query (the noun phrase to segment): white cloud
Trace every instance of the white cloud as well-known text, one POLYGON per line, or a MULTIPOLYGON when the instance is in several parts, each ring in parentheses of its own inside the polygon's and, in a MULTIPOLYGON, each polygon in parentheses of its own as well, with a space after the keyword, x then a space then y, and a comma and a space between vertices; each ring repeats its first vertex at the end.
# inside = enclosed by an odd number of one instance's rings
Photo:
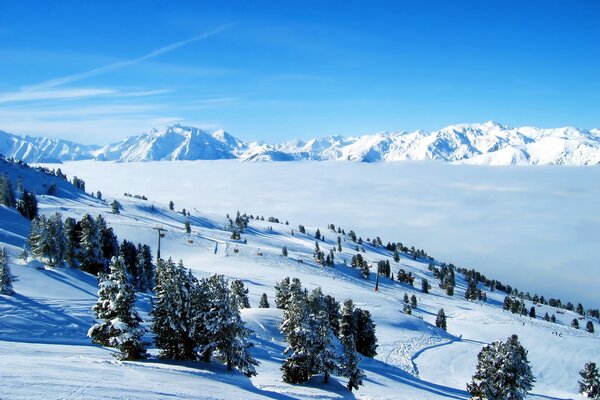
POLYGON ((64 85, 117 70, 129 66, 145 61, 195 42, 206 39, 217 34, 230 27, 231 23, 219 27, 216 29, 186 40, 180 41, 172 44, 152 51, 140 57, 113 63, 96 68, 83 72, 62 77, 49 80, 35 85, 31 85, 23 88, 24 91, 35 91, 64 85))
POLYGON ((75 88, 73 89, 54 89, 34 91, 21 91, 0 93, 0 103, 20 102, 42 100, 70 99, 110 95, 118 93, 116 90, 107 88, 75 88))

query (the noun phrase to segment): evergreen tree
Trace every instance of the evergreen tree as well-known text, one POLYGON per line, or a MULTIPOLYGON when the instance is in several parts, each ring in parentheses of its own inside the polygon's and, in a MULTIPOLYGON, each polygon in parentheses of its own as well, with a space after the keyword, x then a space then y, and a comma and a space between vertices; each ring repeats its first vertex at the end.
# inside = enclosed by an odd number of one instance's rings
POLYGON ((117 200, 113 200, 113 201, 111 204, 112 213, 116 215, 119 215, 120 213, 121 205, 117 200))
POLYGON ((134 243, 124 239, 119 247, 119 256, 123 261, 123 267, 130 282, 131 282, 135 289, 139 288, 140 275, 137 266, 137 249, 134 243))
POLYGON ((410 304, 413 309, 416 309, 417 307, 417 299, 415 295, 413 294, 410 299, 410 304))
POLYGON ((184 228, 186 233, 189 234, 191 233, 191 226, 189 220, 186 220, 184 223, 184 228))
POLYGON ((275 284, 275 303, 277 308, 282 309, 286 309, 289 303, 290 299, 290 278, 286 277, 280 282, 275 284))
POLYGON ((153 302, 152 319, 152 329, 154 333, 156 347, 160 349, 160 358, 183 360, 196 360, 196 352, 199 345, 199 339, 204 333, 200 327, 199 317, 201 309, 197 305, 206 303, 203 294, 196 281, 191 274, 187 273, 181 262, 177 265, 170 259, 166 261, 161 259, 157 261, 156 272, 156 285, 154 289, 156 297, 153 302))
POLYGON ((138 244, 136 251, 136 269, 139 275, 138 286, 138 291, 145 292, 152 289, 154 284, 154 266, 152 262, 152 255, 150 247, 147 245, 142 245, 138 244))
POLYGON ((106 270, 111 259, 119 254, 119 246, 117 237, 114 233, 113 229, 107 226, 105 219, 100 215, 98 215, 95 220, 95 224, 96 228, 99 232, 100 236, 101 252, 101 261, 103 265, 103 269, 106 270))
POLYGON ((577 318, 574 318, 571 323, 571 327, 576 328, 574 329, 579 329, 579 323, 577 318))
POLYGON ((78 241, 79 233, 77 229, 77 224, 75 219, 71 217, 67 217, 64 222, 65 242, 66 240, 65 258, 66 262, 72 267, 76 267, 76 254, 78 246, 78 241))
POLYGON ((578 382, 579 386, 579 393, 580 393, 589 398, 600 399, 600 375, 597 367, 594 362, 587 362, 584 367, 579 373, 582 379, 578 382))
MULTIPOLYGON (((206 280, 206 298, 208 302, 207 310, 201 318, 208 338, 201 351, 205 355, 210 352, 214 352, 215 357, 225 362, 229 371, 234 367, 247 376, 252 376, 256 375, 255 367, 260 363, 252 357, 248 350, 252 345, 248 340, 251 331, 246 328, 237 306, 240 300, 235 298, 228 288, 227 282, 222 275, 214 275, 206 280)), ((232 281, 231 287, 235 287, 232 281)), ((241 289, 244 289, 242 284, 241 289)))
POLYGON ((586 331, 590 333, 594 333, 594 326, 592 322, 593 321, 587 321, 586 326, 586 331))
POLYGON ((535 382, 527 356, 527 352, 519 342, 517 335, 512 335, 505 343, 498 341, 484 347, 478 356, 477 370, 471 382, 467 386, 467 390, 471 395, 471 399, 477 400, 506 399, 523 400, 535 382))
POLYGON ((169 210, 173 211, 174 209, 174 205, 173 201, 170 201, 169 204, 169 210))
POLYGON ((337 368, 337 358, 332 339, 332 332, 327 305, 320 286, 313 290, 308 298, 308 302, 310 310, 310 324, 313 335, 313 342, 310 349, 311 361, 311 374, 324 374, 324 383, 328 383, 331 374, 335 372, 337 368))
POLYGON ((80 231, 78 259, 82 270, 93 274, 97 274, 102 271, 104 271, 104 266, 102 250, 101 233, 97 228, 96 223, 90 214, 85 214, 80 221, 80 231))
POLYGON ((409 298, 407 293, 405 292, 403 297, 403 301, 405 304, 409 304, 410 299, 409 298))
POLYGON ((367 279, 369 278, 369 266, 367 261, 365 260, 363 260, 361 265, 360 266, 360 270, 362 278, 367 279))
POLYGON ((283 246, 282 250, 282 254, 284 257, 288 257, 288 250, 286 246, 283 246))
POLYGON ((375 329, 375 325, 372 320, 371 315, 369 311, 356 308, 355 311, 356 324, 357 328, 356 335, 356 350, 361 354, 372 359, 377 354, 376 350, 378 346, 375 329))
POLYGON ((231 292, 232 300, 236 305, 239 309, 250 308, 250 305, 248 297, 248 289, 244 285, 242 281, 238 279, 231 280, 231 292))
POLYGON ((445 313, 443 309, 440 309, 437 314, 435 323, 436 327, 440 328, 444 330, 447 330, 447 326, 446 317, 445 313))
POLYGON ((529 313, 529 317, 532 318, 536 318, 536 312, 535 307, 532 306, 530 309, 529 313))
POLYGON ((15 276, 12 275, 9 265, 9 259, 8 254, 4 246, 0 250, 0 294, 7 295, 11 295, 15 293, 13 288, 13 284, 16 280, 15 276))
POLYGON ((310 353, 314 339, 312 330, 310 324, 309 310, 305 293, 296 291, 290 300, 287 307, 284 312, 281 329, 288 343, 288 347, 284 350, 284 354, 288 355, 281 368, 282 372, 282 379, 288 383, 300 383, 308 380, 311 373, 311 366, 310 353))
POLYGON ((61 213, 55 213, 49 217, 41 216, 36 218, 32 221, 28 241, 29 246, 33 255, 38 258, 46 258, 49 266, 61 266, 65 258, 67 245, 61 213))
POLYGON ((98 301, 93 308, 97 318, 103 321, 92 326, 88 332, 88 336, 95 343, 116 348, 120 353, 120 358, 126 360, 146 358, 145 344, 142 339, 145 330, 140 325, 141 319, 134 309, 135 293, 134 288, 128 281, 121 259, 113 258, 110 267, 110 274, 101 276, 99 282, 98 301))
POLYGON ((423 278, 421 282, 422 292, 426 294, 430 292, 429 291, 431 287, 427 279, 425 278, 423 278))
POLYGON ((35 194, 29 192, 25 190, 21 194, 21 198, 17 201, 16 207, 17 211, 27 219, 32 220, 37 216, 38 212, 38 207, 37 200, 35 194))
POLYGON ((315 233, 315 238, 320 240, 321 238, 321 234, 319 229, 317 228, 316 232, 315 233))
POLYGON ((340 311, 340 305, 338 301, 334 297, 329 295, 325 295, 324 297, 326 309, 329 317, 329 321, 333 332, 335 336, 339 336, 340 316, 341 318, 340 311))
POLYGON ((263 293, 261 296, 259 303, 259 308, 270 308, 270 303, 269 305, 268 299, 266 293, 263 293))
POLYGON ((14 208, 16 204, 16 199, 15 195, 10 178, 8 176, 5 172, 0 178, 0 204, 5 206, 14 208))
POLYGON ((340 366, 341 375, 348 378, 347 388, 351 391, 360 387, 363 383, 364 373, 360 367, 360 357, 356 350, 356 333, 357 329, 355 317, 354 306, 352 300, 348 299, 344 303, 340 320, 340 329, 339 336, 343 351, 340 366))
POLYGON ((398 263, 400 261, 400 257, 398 251, 396 250, 394 250, 393 254, 393 258, 396 263, 398 263))

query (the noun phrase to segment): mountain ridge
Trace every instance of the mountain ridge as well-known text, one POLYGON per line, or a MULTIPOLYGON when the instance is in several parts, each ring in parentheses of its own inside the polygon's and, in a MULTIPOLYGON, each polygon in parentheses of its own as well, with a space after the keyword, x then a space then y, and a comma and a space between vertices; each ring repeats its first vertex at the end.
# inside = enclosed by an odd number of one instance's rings
POLYGON ((332 135, 305 140, 297 139, 278 144, 271 144, 260 141, 252 142, 243 142, 222 129, 212 132, 193 127, 178 124, 157 129, 104 146, 83 145, 67 140, 15 135, 0 130, 0 154, 29 162, 57 162, 90 159, 101 161, 131 162, 140 161, 205 160, 234 159, 260 162, 345 160, 367 162, 431 160, 465 164, 490 165, 528 165, 532 164, 587 165, 600 165, 600 129, 585 130, 572 127, 552 128, 540 128, 529 126, 514 128, 492 121, 483 123, 459 124, 448 126, 437 131, 386 131, 354 137, 350 136, 332 135))

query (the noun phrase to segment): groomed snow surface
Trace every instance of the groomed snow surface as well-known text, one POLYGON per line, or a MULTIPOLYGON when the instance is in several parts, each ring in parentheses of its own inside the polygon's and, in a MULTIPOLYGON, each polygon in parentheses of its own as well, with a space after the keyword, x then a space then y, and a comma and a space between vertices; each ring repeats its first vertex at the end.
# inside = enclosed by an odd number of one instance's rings
MULTIPOLYGON (((578 316, 568 311, 560 314, 548 306, 537 307, 538 315, 555 314, 560 323, 556 324, 514 315, 501 309, 504 294, 487 292, 488 303, 464 301, 465 282, 458 274, 455 296, 450 298, 439 289, 424 260, 413 260, 401 253, 401 263, 395 263, 388 251, 365 244, 364 257, 371 262, 389 259, 394 273, 401 267, 417 276, 415 289, 383 278, 378 293, 373 292, 374 278, 363 280, 357 271, 342 264, 357 253, 347 237, 342 239, 343 253, 336 253, 336 265, 333 269, 316 265, 312 257, 315 229, 319 228, 327 240, 319 245, 327 250, 335 244, 338 234, 326 229, 327 220, 317 226, 306 226, 309 236, 290 231, 304 220, 290 220, 290 225, 253 221, 242 237, 248 241, 246 245, 229 239, 224 216, 190 209, 191 236, 184 233, 184 216, 166 208, 166 203, 155 203, 116 196, 124 208, 120 215, 113 215, 107 204, 90 198, 39 196, 40 209, 43 214, 58 212, 80 219, 84 213, 102 214, 121 240, 147 243, 155 248, 156 232, 153 228, 160 225, 168 230, 162 242, 162 255, 180 259, 198 276, 218 273, 241 279, 249 289, 252 308, 243 310, 243 318, 254 333, 251 338, 256 345, 251 351, 262 364, 257 368, 258 376, 249 379, 216 363, 181 363, 154 359, 136 362, 122 362, 115 359, 110 349, 92 345, 85 335, 94 320, 91 308, 96 300, 97 282, 93 276, 68 268, 48 268, 36 260, 24 265, 17 257, 28 230, 28 221, 0 205, 1 237, 12 257, 11 270, 18 277, 14 296, 0 296, 0 399, 219 399, 335 399, 350 398, 383 399, 468 399, 465 386, 474 372, 477 353, 487 343, 516 333, 526 348, 537 380, 530 399, 576 399, 578 372, 587 361, 600 361, 600 336, 568 327, 570 321, 578 316), (333 379, 326 386, 318 375, 302 386, 282 383, 280 370, 285 344, 279 332, 280 309, 256 309, 261 293, 266 293, 273 308, 275 283, 287 276, 298 277, 309 291, 318 286, 341 301, 351 297, 357 306, 370 311, 377 326, 378 354, 374 359, 364 359, 361 365, 368 376, 359 391, 351 393, 346 390, 344 378, 333 379), (417 295, 418 307, 411 316, 402 313, 404 293, 417 295), (434 327, 435 315, 443 307, 448 317, 448 333, 434 327), (420 291, 420 279, 426 277, 434 287, 427 296, 420 291), (280 256, 283 245, 289 249, 289 257, 280 256)), ((150 295, 140 294, 137 303, 144 318, 148 319, 150 295)), ((87 188, 103 189, 88 179, 87 188)), ((172 200, 178 203, 178 193, 171 191, 172 200)), ((265 203, 265 218, 271 215, 265 203)), ((109 204, 114 197, 105 193, 109 204)), ((347 231, 355 227, 342 225, 347 231)), ((236 210, 222 210, 233 214, 236 210)))

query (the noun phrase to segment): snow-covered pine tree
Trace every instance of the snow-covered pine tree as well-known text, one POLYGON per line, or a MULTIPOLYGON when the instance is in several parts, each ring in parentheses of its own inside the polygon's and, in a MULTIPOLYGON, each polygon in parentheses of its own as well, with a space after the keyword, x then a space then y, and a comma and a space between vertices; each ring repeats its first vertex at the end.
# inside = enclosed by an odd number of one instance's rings
POLYGON ((47 259, 48 265, 53 266, 59 266, 63 264, 66 253, 67 246, 61 213, 56 213, 49 217, 41 216, 37 217, 32 221, 28 241, 31 252, 34 257, 47 259))
POLYGON ((86 213, 82 218, 79 224, 81 230, 79 240, 80 248, 78 254, 78 260, 82 270, 96 275, 103 270, 103 259, 101 237, 101 233, 97 228, 94 220, 91 215, 86 213))
POLYGON ((99 214, 96 218, 95 223, 100 235, 101 250, 102 256, 103 268, 107 269, 108 264, 111 259, 119 254, 119 246, 117 237, 114 233, 113 229, 107 226, 105 219, 99 214))
POLYGON ((49 258, 49 265, 59 267, 63 265, 65 259, 67 246, 66 239, 62 217, 60 213, 56 212, 47 219, 47 226, 48 234, 52 244, 51 256, 49 258))
POLYGON ((338 362, 332 339, 333 333, 330 323, 328 309, 324 296, 320 287, 316 287, 311 293, 308 298, 308 303, 310 310, 310 324, 314 340, 310 349, 311 367, 311 374, 318 374, 323 373, 324 377, 324 383, 328 383, 331 374, 336 371, 338 362))
POLYGON ((152 261, 152 256, 150 247, 148 245, 144 245, 138 244, 136 251, 136 268, 139 274, 138 287, 138 291, 145 292, 152 289, 154 284, 154 267, 152 261))
POLYGON ((130 281, 136 289, 139 287, 139 280, 140 278, 137 267, 137 251, 136 247, 134 243, 124 239, 119 247, 119 258, 123 258, 123 266, 130 281))
POLYGON ((265 292, 261 296, 259 303, 259 308, 270 308, 270 305, 268 301, 268 298, 265 292))
POLYGON ((443 309, 440 309, 437 314, 435 324, 437 325, 435 326, 444 330, 447 330, 447 326, 446 317, 445 313, 443 309))
POLYGON ((282 251, 282 256, 287 257, 288 257, 288 250, 286 246, 283 246, 282 251))
POLYGON ((233 279, 231 282, 231 291, 232 301, 234 301, 239 309, 250 308, 250 305, 248 297, 248 289, 244 285, 242 281, 238 279, 233 279))
POLYGON ((580 372, 581 380, 578 382, 579 386, 579 393, 580 393, 589 398, 600 399, 600 375, 596 363, 592 362, 588 362, 580 372))
POLYGON ((153 300, 153 307, 151 312, 152 320, 152 330, 154 334, 155 346, 160 349, 159 357, 169 359, 178 359, 180 354, 179 349, 179 342, 177 332, 177 327, 175 303, 175 285, 179 282, 174 282, 174 270, 175 266, 171 259, 167 261, 159 259, 156 268, 156 284, 154 291, 156 296, 153 300))
POLYGON ((282 309, 286 309, 289 303, 290 297, 290 278, 286 276, 282 281, 275 284, 275 304, 277 308, 282 309))
POLYGON ((358 389, 363 383, 364 373, 360 367, 360 357, 356 350, 356 337, 355 339, 356 325, 354 307, 352 300, 348 299, 344 303, 341 314, 339 336, 342 346, 343 352, 340 364, 340 371, 342 376, 348 378, 348 382, 347 386, 348 390, 358 389))
POLYGON ((310 353, 314 339, 314 335, 311 328, 310 323, 309 310, 306 293, 302 291, 295 291, 292 295, 287 307, 284 312, 281 330, 288 343, 288 347, 283 352, 288 355, 281 368, 283 381, 290 383, 300 383, 308 380, 311 372, 311 366, 310 353))
POLYGON ((133 287, 128 280, 121 259, 113 258, 110 267, 111 272, 107 275, 101 275, 99 281, 98 301, 93 308, 97 318, 102 321, 89 328, 88 335, 94 343, 116 348, 120 353, 119 358, 125 360, 141 359, 146 357, 145 343, 141 340, 146 330, 140 326, 141 319, 134 308, 135 292, 133 287))
POLYGON ((376 350, 378 346, 375 329, 375 325, 372 320, 370 312, 359 308, 355 308, 357 332, 356 330, 356 348, 359 353, 367 357, 373 358, 377 354, 376 350))
POLYGON ((76 267, 76 254, 78 247, 78 241, 79 233, 77 229, 77 224, 75 219, 71 217, 66 217, 64 223, 64 228, 66 244, 65 255, 65 259, 68 264, 72 267, 76 267))
POLYGON ((341 315, 340 312, 340 305, 338 301, 334 297, 329 295, 325 295, 324 297, 327 310, 329 317, 329 321, 333 332, 336 337, 339 335, 339 327, 341 315))
POLYGON ((517 335, 512 335, 505 343, 498 341, 484 347, 478 356, 477 370, 471 383, 467 384, 467 389, 473 400, 507 399, 524 400, 535 381, 527 356, 527 352, 519 342, 517 335))
POLYGON ((1 247, 0 250, 0 294, 7 295, 11 295, 15 293, 13 288, 13 284, 16 279, 12 274, 9 265, 9 257, 5 247, 1 247))
POLYGON ((214 275, 204 280, 206 308, 201 317, 204 330, 204 342, 200 351, 203 355, 205 360, 209 360, 212 355, 224 361, 230 370, 235 367, 247 376, 257 375, 254 367, 259 364, 251 355, 248 350, 253 345, 247 340, 251 331, 246 328, 240 316, 237 300, 233 297, 226 279, 221 275, 214 275))
MULTIPOLYGON (((228 370, 235 368, 244 374, 249 377, 256 375, 255 366, 260 364, 250 353, 248 349, 254 345, 247 340, 251 331, 245 327, 245 323, 242 320, 238 306, 239 302, 239 298, 235 299, 232 292, 225 291, 220 302, 213 302, 212 306, 218 310, 218 319, 211 321, 207 321, 207 326, 212 328, 212 339, 214 343, 214 353, 215 357, 222 360, 226 363, 228 370)), ((224 286, 219 285, 214 289, 218 290, 224 286)), ((215 298, 211 296, 211 303, 215 298)), ((224 279, 221 275, 220 279, 224 279)))
POLYGON ((365 279, 368 279, 369 277, 369 271, 370 273, 368 262, 365 260, 364 259, 360 266, 361 277, 365 279))
POLYGON ((156 275, 156 286, 154 290, 156 295, 152 312, 152 329, 155 335, 155 344, 160 350, 160 358, 183 360, 196 360, 196 352, 198 345, 198 338, 201 332, 198 326, 200 310, 196 311, 192 304, 204 304, 204 298, 198 299, 199 289, 196 281, 190 273, 186 271, 182 263, 175 265, 171 259, 165 261, 161 259, 157 262, 156 275))

